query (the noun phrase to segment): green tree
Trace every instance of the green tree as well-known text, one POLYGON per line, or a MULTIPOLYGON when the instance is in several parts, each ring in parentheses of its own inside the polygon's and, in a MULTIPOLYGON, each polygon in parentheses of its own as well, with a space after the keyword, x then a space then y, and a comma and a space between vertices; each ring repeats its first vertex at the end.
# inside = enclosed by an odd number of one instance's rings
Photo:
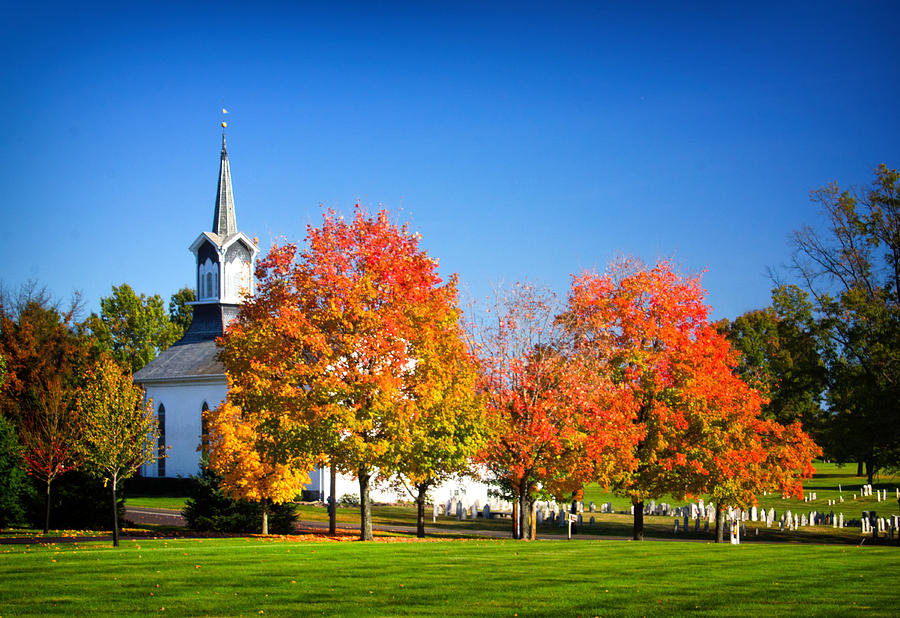
POLYGON ((793 268, 814 298, 820 332, 819 347, 827 369, 829 447, 842 459, 864 462, 869 483, 880 468, 900 465, 900 348, 897 334, 900 329, 900 173, 881 164, 875 171, 875 179, 870 187, 841 190, 834 182, 812 193, 812 199, 821 205, 827 223, 823 230, 805 226, 793 235, 793 268))
POLYGON ((12 423, 0 416, 0 528, 4 528, 10 524, 25 521, 25 504, 31 487, 24 469, 23 448, 18 441, 15 428, 12 423))
MULTIPOLYGON (((181 326, 172 322, 166 312, 162 298, 157 294, 151 296, 137 295, 128 284, 124 283, 119 286, 113 286, 111 296, 101 298, 101 315, 92 314, 87 321, 87 326, 102 351, 109 352, 115 360, 132 372, 139 370, 178 339, 183 332, 181 326)), ((173 297, 176 318, 183 321, 184 317, 182 310, 173 297)))
POLYGON ((797 421, 819 438, 822 434, 822 404, 826 387, 825 365, 819 350, 818 326, 813 315, 813 306, 808 299, 808 294, 796 286, 780 285, 772 291, 773 306, 747 312, 731 321, 723 320, 716 325, 741 354, 736 370, 743 379, 766 396, 767 400, 762 407, 762 416, 785 425, 797 421))
POLYGON ((193 289, 188 287, 184 287, 172 295, 168 305, 169 317, 170 322, 179 329, 178 336, 176 339, 181 337, 187 330, 191 324, 193 308, 189 303, 195 301, 196 297, 193 289))
POLYGON ((123 373, 122 368, 107 356, 92 365, 85 375, 85 383, 78 391, 76 397, 76 409, 83 422, 79 437, 78 448, 87 471, 110 487, 113 507, 113 531, 114 545, 118 547, 118 517, 116 491, 118 484, 135 473, 142 464, 155 462, 158 427, 151 400, 144 401, 143 388, 134 384, 129 373, 123 373))

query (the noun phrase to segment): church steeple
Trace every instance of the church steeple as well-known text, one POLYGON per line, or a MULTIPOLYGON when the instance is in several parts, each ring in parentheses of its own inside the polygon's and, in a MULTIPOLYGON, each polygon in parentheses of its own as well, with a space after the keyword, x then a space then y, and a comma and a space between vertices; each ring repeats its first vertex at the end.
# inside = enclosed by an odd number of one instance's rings
POLYGON ((225 133, 223 129, 219 177, 212 232, 223 238, 226 238, 238 232, 237 231, 231 176, 225 140, 225 133))

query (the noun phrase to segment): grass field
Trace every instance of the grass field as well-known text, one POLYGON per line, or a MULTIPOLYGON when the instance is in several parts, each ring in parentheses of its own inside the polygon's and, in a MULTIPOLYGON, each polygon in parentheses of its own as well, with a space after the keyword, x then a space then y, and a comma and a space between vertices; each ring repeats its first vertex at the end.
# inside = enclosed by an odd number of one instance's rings
POLYGON ((603 541, 583 542, 446 541, 422 543, 302 543, 254 537, 242 539, 127 541, 117 550, 103 544, 3 546, 0 550, 0 615, 122 615, 166 612, 178 615, 529 615, 747 615, 896 615, 899 602, 895 583, 900 573, 900 550, 886 547, 831 547, 800 545, 713 545, 697 543, 603 541))
MULTIPOLYGON (((806 502, 794 499, 785 500, 778 496, 760 496, 760 506, 765 508, 774 507, 779 516, 788 509, 805 514, 813 510, 843 512, 846 520, 859 518, 863 510, 876 511, 881 517, 900 513, 895 495, 896 488, 900 483, 900 477, 885 475, 876 480, 875 488, 888 489, 888 501, 878 503, 875 496, 861 498, 859 489, 865 479, 855 476, 855 466, 818 463, 816 477, 805 482, 806 493, 816 492, 818 500, 806 502), (842 495, 845 501, 829 507, 828 499, 838 500, 842 495)), ((781 541, 823 543, 859 543, 859 528, 836 530, 829 526, 807 527, 795 532, 779 531, 777 525, 772 529, 748 522, 748 541, 781 541)), ((611 495, 598 486, 589 486, 585 492, 585 504, 593 500, 596 504, 611 501, 618 514, 595 514, 596 524, 581 530, 594 535, 627 537, 631 535, 632 517, 627 514, 630 504, 627 499, 611 495)), ((429 526, 438 530, 461 532, 484 529, 498 531, 507 531, 511 524, 509 519, 456 521, 455 517, 442 517, 432 525, 429 508, 427 520, 429 526)), ((415 511, 411 505, 375 505, 373 509, 373 521, 377 525, 415 526, 415 511)), ((127 506, 163 508, 182 510, 185 498, 155 497, 128 497, 127 506)), ((673 538, 673 517, 645 517, 645 532, 647 536, 659 538, 673 538)), ((303 504, 298 506, 298 516, 301 521, 314 522, 327 522, 327 512, 322 506, 303 504)), ((338 508, 338 522, 348 524, 358 524, 359 516, 357 508, 338 508)), ((565 534, 565 528, 547 525, 538 530, 544 534, 565 534)), ((701 525, 701 531, 688 533, 687 538, 706 540, 711 533, 704 533, 701 525)), ((659 502, 667 501, 673 504, 684 504, 671 498, 662 498, 659 502)), ((586 512, 585 521, 591 515, 586 512)))

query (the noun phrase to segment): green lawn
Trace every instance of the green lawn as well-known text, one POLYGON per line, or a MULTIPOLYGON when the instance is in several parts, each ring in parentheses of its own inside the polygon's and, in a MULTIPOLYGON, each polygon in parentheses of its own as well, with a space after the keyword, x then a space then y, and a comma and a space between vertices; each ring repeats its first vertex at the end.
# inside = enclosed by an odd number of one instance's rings
POLYGON ((126 507, 155 508, 169 509, 180 511, 184 508, 187 498, 183 497, 147 496, 130 496, 125 499, 126 507))
POLYGON ((897 548, 793 545, 711 545, 703 543, 588 541, 448 541, 425 543, 310 543, 282 542, 257 537, 242 539, 127 541, 117 550, 101 544, 0 546, 0 612, 4 615, 122 615, 166 612, 178 615, 504 615, 681 615, 689 612, 700 615, 896 615, 900 552, 897 548))

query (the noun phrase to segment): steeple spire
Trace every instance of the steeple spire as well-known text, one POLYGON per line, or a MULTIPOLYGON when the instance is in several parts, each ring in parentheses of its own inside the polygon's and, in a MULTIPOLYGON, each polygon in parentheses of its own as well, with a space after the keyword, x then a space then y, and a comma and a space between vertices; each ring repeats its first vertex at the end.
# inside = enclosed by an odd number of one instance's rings
POLYGON ((237 232, 230 167, 227 155, 225 136, 225 122, 223 122, 222 147, 221 153, 219 178, 212 232, 223 238, 229 237, 237 232))

